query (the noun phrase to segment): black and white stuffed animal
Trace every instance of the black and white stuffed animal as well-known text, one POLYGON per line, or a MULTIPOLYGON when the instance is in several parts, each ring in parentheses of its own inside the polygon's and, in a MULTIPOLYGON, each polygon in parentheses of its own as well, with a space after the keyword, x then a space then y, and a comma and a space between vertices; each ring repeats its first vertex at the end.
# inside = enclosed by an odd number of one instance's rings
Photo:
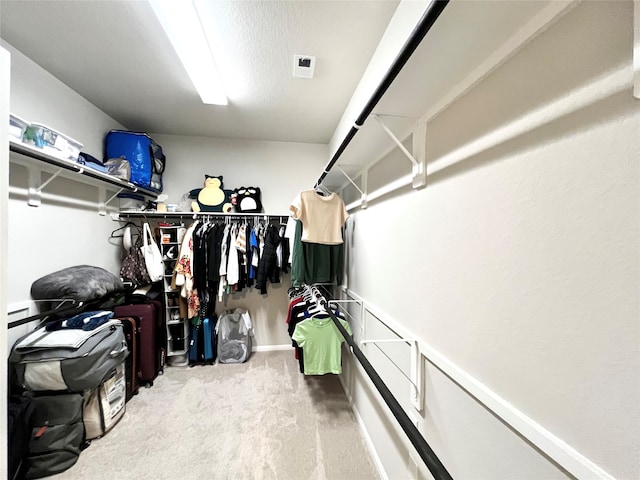
POLYGON ((259 187, 241 187, 234 189, 231 197, 231 201, 235 208, 236 212, 243 213, 262 213, 261 192, 259 187))

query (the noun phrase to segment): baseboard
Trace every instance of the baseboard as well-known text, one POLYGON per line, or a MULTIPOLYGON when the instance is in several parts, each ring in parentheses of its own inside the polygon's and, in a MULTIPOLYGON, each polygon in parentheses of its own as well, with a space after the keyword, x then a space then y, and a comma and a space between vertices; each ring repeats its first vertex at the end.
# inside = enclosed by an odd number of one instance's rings
POLYGON ((384 480, 390 480, 384 468, 370 435, 369 434, 364 421, 358 411, 353 402, 353 399, 343 379, 343 375, 339 375, 340 382, 359 426, 367 447, 370 453, 381 479, 384 480))
POLYGON ((255 346, 252 348, 252 352, 273 351, 289 350, 293 347, 289 344, 285 344, 283 345, 273 345, 255 346))

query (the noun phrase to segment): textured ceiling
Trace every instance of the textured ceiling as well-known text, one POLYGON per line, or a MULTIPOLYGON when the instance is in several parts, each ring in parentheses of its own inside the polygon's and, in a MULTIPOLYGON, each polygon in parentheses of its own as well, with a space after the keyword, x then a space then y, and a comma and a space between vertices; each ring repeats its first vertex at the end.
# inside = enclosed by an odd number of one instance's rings
POLYGON ((196 1, 216 53, 229 98, 229 106, 204 106, 146 1, 58 1, 0 0, 0 34, 2 38, 129 129, 157 133, 315 143, 328 143, 398 4, 397 0, 315 1, 292 0, 286 1, 196 1), (312 80, 295 78, 292 74, 294 53, 317 56, 315 76, 312 80))

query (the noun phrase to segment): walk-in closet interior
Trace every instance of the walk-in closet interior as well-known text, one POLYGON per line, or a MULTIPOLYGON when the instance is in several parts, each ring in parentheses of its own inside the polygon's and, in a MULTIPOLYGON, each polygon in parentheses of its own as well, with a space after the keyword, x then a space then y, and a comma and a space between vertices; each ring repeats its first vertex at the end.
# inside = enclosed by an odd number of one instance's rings
MULTIPOLYGON (((16 341, 38 326, 37 320, 8 328, 44 308, 31 294, 34 281, 69 266, 91 265, 119 276, 124 252, 121 226, 150 224, 167 262, 188 228, 198 221, 202 230, 250 224, 272 226, 279 236, 298 221, 305 253, 314 240, 305 221, 305 193, 340 202, 340 208, 322 217, 322 227, 337 224, 337 234, 315 258, 314 275, 283 258, 277 279, 263 272, 262 283, 216 290, 200 310, 246 313, 250 355, 244 363, 189 366, 188 341, 191 327, 174 302, 175 285, 163 278, 161 296, 168 344, 165 373, 128 402, 126 412, 113 431, 92 443, 61 479, 100 478, 112 463, 117 478, 188 478, 439 479, 639 479, 640 471, 640 0, 436 0, 278 1, 194 0, 226 89, 227 105, 204 104, 147 1, 0 1, 0 230, 0 381, 7 387, 7 361, 16 341), (10 138, 10 115, 42 124, 81 142, 83 152, 105 161, 105 136, 112 130, 145 132, 162 148, 166 156, 162 193, 36 152, 10 138), (260 188, 260 208, 252 213, 196 211, 206 177, 221 177, 225 190, 260 188), (160 447, 146 468, 129 471, 122 442, 144 428, 160 447), (312 333, 299 326, 321 311, 315 322, 338 332, 325 364, 313 357, 312 333), (168 440, 193 431, 199 441, 179 449, 168 440), (149 418, 136 424, 152 408, 167 419, 164 428, 149 418), (209 446, 219 445, 214 467, 207 463, 209 446)), ((151 446, 133 446, 142 465, 151 446)), ((0 472, 9 468, 3 455, 0 472)))

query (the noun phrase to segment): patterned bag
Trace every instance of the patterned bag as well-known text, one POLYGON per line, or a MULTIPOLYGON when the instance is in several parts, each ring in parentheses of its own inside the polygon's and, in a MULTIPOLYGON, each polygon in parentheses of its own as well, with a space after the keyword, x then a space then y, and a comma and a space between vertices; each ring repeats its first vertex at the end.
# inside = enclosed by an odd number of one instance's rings
POLYGON ((138 234, 135 244, 131 247, 127 256, 123 259, 120 271, 120 275, 123 281, 130 282, 137 286, 142 286, 151 284, 152 282, 147 270, 144 256, 141 249, 143 246, 143 239, 141 234, 138 234))

